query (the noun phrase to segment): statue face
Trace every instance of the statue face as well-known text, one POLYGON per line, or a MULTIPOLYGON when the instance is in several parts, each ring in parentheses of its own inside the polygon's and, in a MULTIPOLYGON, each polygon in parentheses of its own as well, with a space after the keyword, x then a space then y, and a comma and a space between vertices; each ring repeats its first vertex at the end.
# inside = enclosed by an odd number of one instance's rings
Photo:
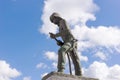
POLYGON ((58 17, 54 17, 52 22, 55 24, 59 24, 60 18, 58 17))

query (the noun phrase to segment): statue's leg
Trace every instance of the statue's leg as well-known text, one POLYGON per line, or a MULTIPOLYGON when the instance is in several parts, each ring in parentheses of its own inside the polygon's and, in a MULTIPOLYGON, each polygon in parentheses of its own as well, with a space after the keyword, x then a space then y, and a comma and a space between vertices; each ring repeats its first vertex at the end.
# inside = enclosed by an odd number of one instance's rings
POLYGON ((81 66, 80 65, 80 61, 76 50, 73 49, 70 53, 71 58, 73 62, 75 70, 75 75, 82 76, 81 66))
POLYGON ((58 51, 58 62, 57 69, 58 67, 58 72, 64 72, 65 66, 65 60, 66 62, 65 55, 67 51, 68 51, 71 46, 71 44, 70 43, 66 43, 62 46, 61 47, 58 51))

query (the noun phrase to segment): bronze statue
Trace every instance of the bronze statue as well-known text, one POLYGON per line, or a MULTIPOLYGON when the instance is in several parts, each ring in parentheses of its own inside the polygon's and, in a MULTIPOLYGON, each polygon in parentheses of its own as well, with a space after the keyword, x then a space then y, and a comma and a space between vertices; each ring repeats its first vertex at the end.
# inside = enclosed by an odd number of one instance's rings
POLYGON ((59 27, 59 32, 56 34, 50 33, 50 36, 51 38, 56 40, 58 45, 60 46, 60 49, 58 51, 58 66, 57 64, 58 72, 59 72, 63 73, 65 68, 65 60, 66 62, 65 56, 68 52, 69 53, 74 65, 75 71, 75 75, 80 76, 82 76, 82 74, 80 65, 79 60, 80 62, 77 52, 77 40, 76 40, 71 32, 71 31, 65 20, 61 17, 60 16, 58 13, 53 13, 50 17, 50 21, 59 27), (63 41, 64 42, 58 41, 57 41, 56 37, 61 37, 63 41))

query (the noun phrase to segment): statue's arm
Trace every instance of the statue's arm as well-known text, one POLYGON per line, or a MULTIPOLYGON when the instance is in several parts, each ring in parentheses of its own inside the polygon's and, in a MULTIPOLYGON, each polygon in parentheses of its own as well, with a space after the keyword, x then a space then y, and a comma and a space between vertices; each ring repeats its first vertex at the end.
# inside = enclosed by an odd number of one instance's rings
POLYGON ((56 33, 55 36, 56 37, 60 37, 60 33, 56 33))
POLYGON ((53 38, 60 37, 60 33, 56 33, 56 34, 49 32, 51 38, 53 38))

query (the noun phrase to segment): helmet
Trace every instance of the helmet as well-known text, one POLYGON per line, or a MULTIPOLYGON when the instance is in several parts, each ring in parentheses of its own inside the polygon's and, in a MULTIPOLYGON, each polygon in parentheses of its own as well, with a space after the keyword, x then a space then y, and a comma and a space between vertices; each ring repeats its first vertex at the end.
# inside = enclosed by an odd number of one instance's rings
POLYGON ((60 17, 60 15, 58 13, 54 12, 50 17, 50 21, 53 22, 54 17, 60 17))

